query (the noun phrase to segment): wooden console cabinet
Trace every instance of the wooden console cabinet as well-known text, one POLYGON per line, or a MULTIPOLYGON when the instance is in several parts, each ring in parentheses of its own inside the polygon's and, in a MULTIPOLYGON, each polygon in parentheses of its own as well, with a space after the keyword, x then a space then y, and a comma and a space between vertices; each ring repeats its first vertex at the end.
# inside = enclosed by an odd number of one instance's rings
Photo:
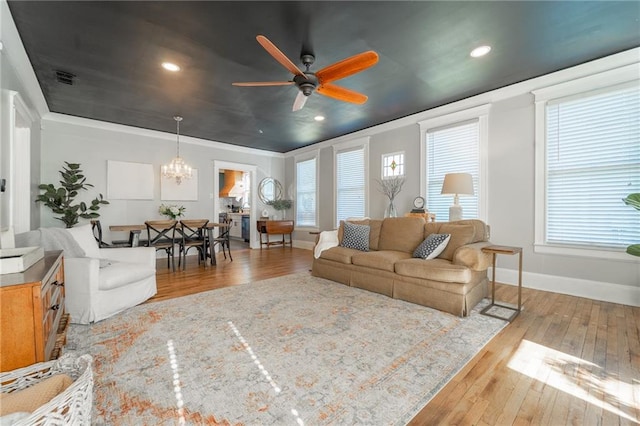
POLYGON ((288 243, 292 247, 292 233, 294 229, 294 220, 257 220, 257 227, 260 237, 260 248, 262 249, 263 245, 269 246, 274 245, 282 245, 284 248, 288 243), (281 240, 270 241, 269 236, 271 235, 280 235, 282 236, 281 240), (285 235, 289 235, 289 241, 285 241, 285 235), (266 236, 266 241, 263 241, 263 235, 266 236))
POLYGON ((58 357, 65 342, 69 317, 65 313, 64 270, 62 251, 50 251, 39 261, 22 273, 0 275, 0 372, 9 371, 39 362, 49 361, 58 357))

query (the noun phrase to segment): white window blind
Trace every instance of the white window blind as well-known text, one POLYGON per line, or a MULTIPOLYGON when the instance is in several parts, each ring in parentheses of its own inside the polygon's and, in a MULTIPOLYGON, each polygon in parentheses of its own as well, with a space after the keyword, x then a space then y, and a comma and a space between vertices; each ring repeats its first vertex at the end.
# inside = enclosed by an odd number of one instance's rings
POLYGON ((640 90, 637 84, 631 87, 621 87, 594 94, 551 101, 546 106, 546 242, 551 243, 616 248, 621 248, 640 241, 640 218, 636 210, 624 204, 621 200, 631 193, 640 193, 640 90))
POLYGON ((305 227, 316 227, 317 194, 316 171, 316 157, 303 161, 296 162, 296 226, 305 227))
POLYGON ((449 208, 453 203, 453 195, 441 195, 442 186, 445 174, 450 173, 469 173, 473 176, 474 190, 474 196, 459 196, 459 202, 463 210, 463 219, 478 218, 479 180, 479 146, 480 142, 479 129, 479 120, 469 121, 427 131, 426 143, 427 177, 427 207, 429 211, 436 214, 437 221, 448 221, 449 208))
POLYGON ((340 221, 350 217, 365 217, 365 151, 363 147, 354 150, 338 152, 336 155, 336 226, 340 221))

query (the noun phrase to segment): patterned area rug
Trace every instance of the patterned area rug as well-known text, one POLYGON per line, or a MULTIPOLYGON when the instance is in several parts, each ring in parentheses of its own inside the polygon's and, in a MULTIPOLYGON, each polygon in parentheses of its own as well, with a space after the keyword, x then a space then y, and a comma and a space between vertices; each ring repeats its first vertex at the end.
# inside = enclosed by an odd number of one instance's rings
POLYGON ((405 424, 495 335, 506 325, 505 321, 478 314, 486 302, 482 303, 465 319, 301 273, 139 306, 115 317, 90 326, 71 325, 67 351, 90 353, 95 359, 95 379, 93 424, 103 425, 126 424, 169 425, 180 424, 315 425, 338 424, 405 424))

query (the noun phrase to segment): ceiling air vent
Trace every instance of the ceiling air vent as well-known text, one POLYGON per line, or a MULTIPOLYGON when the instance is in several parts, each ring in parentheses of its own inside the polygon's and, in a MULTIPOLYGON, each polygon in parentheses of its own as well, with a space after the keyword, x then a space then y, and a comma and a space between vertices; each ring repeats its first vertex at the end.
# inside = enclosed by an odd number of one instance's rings
POLYGON ((64 71, 57 70, 56 73, 56 78, 59 83, 67 84, 69 85, 73 85, 74 81, 73 81, 76 76, 74 74, 64 71))

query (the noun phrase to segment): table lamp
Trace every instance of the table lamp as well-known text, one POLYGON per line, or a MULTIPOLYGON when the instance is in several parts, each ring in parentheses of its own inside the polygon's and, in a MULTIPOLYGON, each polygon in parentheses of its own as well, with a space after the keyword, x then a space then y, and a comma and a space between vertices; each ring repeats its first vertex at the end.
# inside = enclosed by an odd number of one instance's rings
POLYGON ((449 209, 449 221, 456 221, 462 219, 462 208, 459 204, 459 195, 474 195, 473 180, 471 174, 465 173, 449 173, 445 175, 441 193, 443 195, 454 195, 454 204, 449 209))

